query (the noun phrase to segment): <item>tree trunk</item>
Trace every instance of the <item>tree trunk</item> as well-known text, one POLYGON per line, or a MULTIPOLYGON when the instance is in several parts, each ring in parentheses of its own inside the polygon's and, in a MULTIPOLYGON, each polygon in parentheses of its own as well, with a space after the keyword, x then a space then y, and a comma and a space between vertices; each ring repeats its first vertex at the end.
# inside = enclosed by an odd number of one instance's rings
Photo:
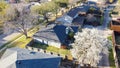
POLYGON ((27 30, 25 28, 24 33, 25 37, 26 35, 26 40, 28 37, 27 30))
POLYGON ((44 15, 44 20, 46 20, 48 24, 48 19, 47 14, 46 12, 44 15))

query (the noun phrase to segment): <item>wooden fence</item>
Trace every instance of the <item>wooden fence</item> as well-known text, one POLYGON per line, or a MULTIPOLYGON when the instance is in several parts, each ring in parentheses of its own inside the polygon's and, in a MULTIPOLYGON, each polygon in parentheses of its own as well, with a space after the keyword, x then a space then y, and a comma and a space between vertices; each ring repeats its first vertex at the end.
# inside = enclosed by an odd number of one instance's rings
POLYGON ((53 52, 44 50, 44 49, 32 47, 30 46, 26 46, 26 49, 31 50, 37 52, 46 53, 47 54, 59 56, 63 58, 64 60, 64 58, 67 59, 68 59, 68 55, 65 55, 53 52))
POLYGON ((120 68, 118 61, 117 55, 116 52, 116 47, 117 45, 115 39, 115 33, 113 32, 112 36, 113 48, 112 47, 113 51, 113 52, 115 63, 116 68, 120 68))

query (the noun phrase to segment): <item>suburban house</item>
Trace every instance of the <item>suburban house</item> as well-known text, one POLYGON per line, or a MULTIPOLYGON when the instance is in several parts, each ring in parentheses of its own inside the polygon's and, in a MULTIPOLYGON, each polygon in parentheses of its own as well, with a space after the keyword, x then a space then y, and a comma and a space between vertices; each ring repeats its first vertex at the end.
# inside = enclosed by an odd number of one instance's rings
POLYGON ((61 17, 57 19, 56 20, 54 24, 49 25, 45 28, 41 29, 35 34, 33 36, 33 40, 38 42, 46 44, 52 46, 60 48, 64 48, 68 46, 70 46, 68 45, 74 41, 74 37, 75 33, 79 32, 77 31, 81 31, 80 30, 84 24, 84 20, 85 21, 87 17, 86 17, 90 8, 91 7, 95 9, 99 10, 99 8, 95 6, 97 4, 94 2, 90 2, 90 4, 94 4, 94 6, 92 5, 93 6, 85 5, 79 6, 72 9, 67 13, 61 17))
POLYGON ((4 0, 8 3, 17 3, 21 1, 22 0, 4 0))
POLYGON ((29 2, 38 2, 42 3, 52 1, 50 0, 29 0, 29 2))
POLYGON ((16 48, 11 48, 7 49, 5 53, 3 55, 0 60, 0 67, 3 68, 59 68, 61 60, 62 59, 58 56, 53 55, 39 52, 34 52, 26 49, 16 48))
POLYGON ((74 22, 77 17, 77 21, 78 20, 78 17, 83 17, 79 19, 79 20, 83 20, 79 22, 78 21, 80 27, 81 26, 82 26, 84 21, 83 21, 85 18, 84 16, 79 16, 79 15, 83 13, 83 14, 87 14, 86 13, 88 9, 88 6, 77 6, 79 7, 72 8, 68 13, 57 19, 56 20, 55 22, 58 23, 56 24, 60 23, 64 25, 72 25, 73 24, 73 20, 74 22))
POLYGON ((48 28, 44 28, 40 30, 35 34, 34 35, 33 37, 34 41, 40 42, 45 44, 59 48, 61 48, 65 46, 69 46, 69 45, 72 41, 70 40, 73 40, 72 37, 69 37, 69 34, 73 32, 74 35, 78 30, 78 27, 74 26, 68 27, 70 26, 60 25, 53 24, 48 26, 46 27, 48 28))
POLYGON ((107 2, 104 0, 89 0, 87 1, 92 1, 97 3, 100 4, 105 4, 107 2))
POLYGON ((102 13, 101 14, 100 9, 95 2, 89 1, 87 2, 86 2, 81 6, 80 6, 73 8, 67 13, 61 17, 55 20, 57 21, 55 21, 58 25, 58 23, 62 23, 64 25, 73 25, 75 21, 78 23, 79 23, 79 27, 80 29, 83 25, 84 24, 93 25, 94 23, 92 22, 95 22, 95 25, 97 23, 98 24, 102 23, 100 22, 100 18, 102 13), (93 20, 93 21, 90 20, 94 19, 93 20), (98 20, 97 22, 95 21, 98 20))

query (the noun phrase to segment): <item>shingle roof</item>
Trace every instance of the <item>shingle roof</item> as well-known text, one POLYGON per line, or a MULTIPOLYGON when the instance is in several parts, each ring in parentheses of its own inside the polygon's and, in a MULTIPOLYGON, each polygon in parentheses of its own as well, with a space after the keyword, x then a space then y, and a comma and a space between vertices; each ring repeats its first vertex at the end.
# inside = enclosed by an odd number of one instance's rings
POLYGON ((68 15, 65 15, 57 19, 56 20, 57 23, 60 23, 64 25, 71 25, 72 23, 73 17, 72 17, 68 15))
MULTIPOLYGON (((66 32, 66 27, 68 26, 61 25, 57 25, 52 28, 47 28, 39 31, 32 37, 34 38, 38 38, 44 40, 52 41, 60 43, 65 43, 66 37, 67 37, 66 32)), ((76 34, 77 30, 78 32, 78 27, 74 26, 72 26, 72 28, 76 34)))
POLYGON ((33 38, 36 38, 44 40, 51 41, 59 43, 60 42, 58 37, 56 36, 56 32, 55 34, 53 27, 55 26, 51 27, 48 26, 47 28, 40 29, 38 32, 33 35, 33 38))
POLYGON ((7 53, 9 54, 8 50, 9 51, 13 52, 17 52, 17 58, 16 62, 8 66, 7 68, 50 68, 48 67, 54 68, 58 68, 59 64, 61 58, 57 56, 43 53, 30 51, 30 50, 18 48, 11 48, 6 51, 6 55, 8 56, 7 53))
POLYGON ((93 1, 89 1, 84 4, 92 5, 91 4, 97 5, 97 3, 93 1))
POLYGON ((89 8, 89 6, 82 5, 84 6, 79 6, 74 8, 70 10, 67 14, 68 15, 73 18, 79 13, 77 12, 87 12, 89 8))
POLYGON ((73 20, 73 25, 82 26, 84 22, 85 18, 84 16, 79 16, 73 20))
POLYGON ((40 0, 41 3, 48 2, 50 0, 40 0))

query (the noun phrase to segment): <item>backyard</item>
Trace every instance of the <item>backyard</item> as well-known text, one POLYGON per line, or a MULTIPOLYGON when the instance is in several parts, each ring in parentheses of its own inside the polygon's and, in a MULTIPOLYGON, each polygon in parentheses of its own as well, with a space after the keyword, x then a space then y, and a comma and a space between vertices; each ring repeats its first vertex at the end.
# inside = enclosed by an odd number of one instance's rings
POLYGON ((35 48, 39 48, 47 51, 59 54, 63 56, 67 55, 69 59, 72 59, 72 57, 71 53, 69 49, 64 49, 58 48, 51 46, 50 46, 36 42, 32 43, 30 46, 35 48))
MULTIPOLYGON (((117 68, 115 66, 115 62, 113 54, 113 49, 111 47, 109 50, 109 63, 111 68, 117 68)), ((112 41, 112 36, 109 36, 108 39, 112 41)))
POLYGON ((102 24, 103 22, 104 17, 102 13, 99 9, 94 9, 96 8, 91 7, 87 13, 87 15, 85 20, 85 24, 96 26, 98 26, 102 24))
POLYGON ((35 27, 28 32, 28 36, 31 38, 26 38, 25 35, 23 35, 11 43, 6 45, 8 48, 15 47, 16 47, 16 46, 21 48, 25 48, 25 46, 32 40, 31 36, 32 38, 32 34, 33 36, 35 32, 36 33, 38 31, 38 27, 40 26, 37 26, 35 27))
MULTIPOLYGON (((15 37, 10 41, 2 46, 1 49, 4 48, 4 50, 0 52, 0 57, 1 57, 3 53, 4 53, 7 48, 16 47, 25 48, 25 46, 33 39, 31 38, 29 38, 25 39, 27 38, 23 35, 21 34, 15 37)), ((28 30, 28 35, 31 37, 32 35, 38 31, 38 27, 40 26, 37 26, 33 28, 29 31, 28 30)))
POLYGON ((115 61, 113 55, 113 50, 111 49, 109 49, 109 59, 110 67, 112 68, 116 68, 115 65, 115 61))

